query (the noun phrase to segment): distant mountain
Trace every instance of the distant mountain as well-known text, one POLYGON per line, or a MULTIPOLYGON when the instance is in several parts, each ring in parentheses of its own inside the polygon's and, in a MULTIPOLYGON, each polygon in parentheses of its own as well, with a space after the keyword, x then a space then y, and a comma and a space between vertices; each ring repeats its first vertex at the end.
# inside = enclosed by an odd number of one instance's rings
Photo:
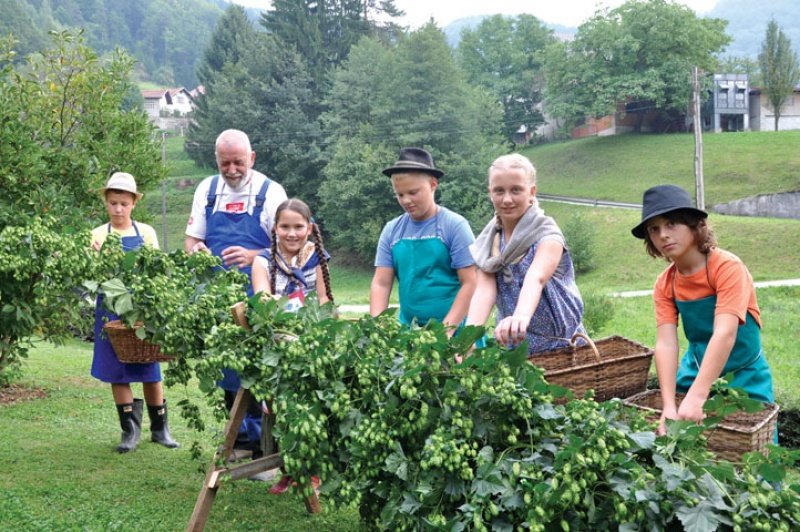
MULTIPOLYGON (((461 18, 453 21, 442 29, 445 34, 448 42, 452 48, 457 47, 460 40, 461 33, 465 28, 474 29, 486 18, 494 15, 490 14, 461 18)), ((545 26, 553 30, 554 34, 561 39, 568 39, 575 35, 577 28, 557 24, 553 24, 542 21, 545 26)))
MULTIPOLYGON (((727 32, 733 39, 731 43, 723 53, 724 56, 742 56, 756 59, 761 47, 769 20, 774 17, 785 34, 789 37, 796 52, 800 55, 800 0, 764 0, 757 2, 750 0, 718 0, 714 8, 704 16, 711 18, 720 18, 728 21, 727 32)), ((455 20, 443 28, 451 47, 457 47, 462 29, 477 27, 484 18, 491 16, 487 15, 467 17, 455 20)), ((544 22, 546 26, 552 29, 559 38, 568 39, 575 35, 577 28, 554 24, 544 22)))
POLYGON ((756 59, 765 36, 767 26, 770 19, 774 18, 783 31, 789 38, 796 52, 800 57, 800 3, 796 0, 764 0, 757 2, 750 0, 719 0, 714 8, 708 13, 709 17, 728 20, 727 33, 734 39, 722 55, 729 56, 743 56, 756 59))
MULTIPOLYGON (((0 0, 0 37, 12 33, 18 42, 16 49, 21 57, 49 46, 48 31, 82 27, 87 44, 102 54, 119 47, 125 49, 138 60, 137 76, 143 80, 166 86, 183 86, 191 88, 197 85, 195 70, 216 25, 217 21, 229 4, 228 0, 0 0)), ((248 17, 256 23, 260 20, 261 9, 244 7, 248 17)))

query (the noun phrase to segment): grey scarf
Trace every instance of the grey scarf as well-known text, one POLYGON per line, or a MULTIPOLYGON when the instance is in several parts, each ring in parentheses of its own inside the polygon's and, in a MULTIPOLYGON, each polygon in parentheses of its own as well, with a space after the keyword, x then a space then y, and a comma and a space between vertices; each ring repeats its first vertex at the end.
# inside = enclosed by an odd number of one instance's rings
POLYGON ((556 235, 564 242, 563 234, 553 218, 545 215, 543 210, 535 203, 523 214, 501 254, 499 250, 500 238, 502 229, 496 218, 492 219, 482 231, 476 240, 469 248, 478 268, 487 273, 496 273, 502 269, 507 278, 511 275, 509 266, 518 262, 527 254, 533 244, 547 236, 556 235))

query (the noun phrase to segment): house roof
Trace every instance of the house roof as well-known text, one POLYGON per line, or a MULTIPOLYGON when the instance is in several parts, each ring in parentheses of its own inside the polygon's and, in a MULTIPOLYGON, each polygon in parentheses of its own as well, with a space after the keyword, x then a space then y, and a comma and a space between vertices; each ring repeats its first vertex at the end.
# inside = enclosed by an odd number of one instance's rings
POLYGON ((159 99, 163 97, 168 90, 166 89, 155 89, 151 90, 142 90, 141 92, 144 99, 159 99))
POLYGON ((172 88, 168 89, 170 96, 174 96, 179 93, 182 92, 186 94, 191 98, 192 96, 191 92, 184 88, 185 87, 180 87, 178 88, 172 88))
POLYGON ((197 94, 204 94, 204 89, 202 85, 191 91, 190 91, 183 87, 154 89, 146 90, 141 90, 141 93, 144 99, 160 100, 161 98, 165 98, 168 104, 172 105, 174 96, 180 93, 186 94, 190 100, 196 98, 197 94))
MULTIPOLYGON (((750 91, 750 94, 757 94, 755 95, 762 94, 760 93, 766 89, 763 87, 752 87, 750 91)), ((793 92, 798 93, 800 93, 800 84, 799 84, 794 87, 793 92)))

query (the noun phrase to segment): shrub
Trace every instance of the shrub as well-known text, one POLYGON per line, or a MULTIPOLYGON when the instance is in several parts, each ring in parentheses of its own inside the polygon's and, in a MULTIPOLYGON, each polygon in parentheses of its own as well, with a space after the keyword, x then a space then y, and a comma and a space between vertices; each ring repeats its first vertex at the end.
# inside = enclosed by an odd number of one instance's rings
POLYGON ((594 266, 594 257, 595 251, 591 244, 595 241, 596 231, 593 225, 581 213, 574 213, 570 219, 561 226, 572 258, 576 273, 583 273, 591 270, 594 266))
POLYGON ((582 295, 584 306, 583 322, 589 336, 595 336, 613 319, 615 312, 615 304, 612 298, 606 295, 590 292, 582 295))
POLYGON ((145 189, 162 180, 164 173, 152 127, 142 111, 123 111, 123 100, 130 86, 128 77, 134 62, 121 51, 101 60, 84 43, 81 33, 60 32, 53 34, 53 47, 31 57, 15 68, 13 42, 10 38, 0 39, 0 165, 0 383, 6 383, 18 373, 20 359, 25 356, 27 343, 33 334, 57 340, 78 322, 80 292, 75 290, 87 277, 93 258, 88 235, 78 231, 100 220, 104 210, 97 192, 112 171, 122 169, 135 175, 140 189, 145 189))

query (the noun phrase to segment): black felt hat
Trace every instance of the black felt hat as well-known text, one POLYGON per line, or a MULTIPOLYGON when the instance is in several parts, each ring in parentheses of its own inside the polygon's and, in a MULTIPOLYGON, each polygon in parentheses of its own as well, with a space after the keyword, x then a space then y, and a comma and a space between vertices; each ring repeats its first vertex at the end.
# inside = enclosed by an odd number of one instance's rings
POLYGON ((707 218, 707 213, 695 207, 688 193, 683 189, 674 185, 658 185, 645 191, 643 196, 642 215, 641 222, 635 227, 631 231, 634 236, 641 239, 645 238, 647 222, 651 219, 669 212, 679 210, 691 211, 699 215, 703 218, 707 218))
POLYGON ((445 172, 435 168, 431 154, 422 148, 412 147, 401 149, 398 160, 394 164, 394 165, 383 170, 383 174, 390 176, 396 173, 411 172, 420 172, 430 174, 437 178, 441 178, 445 172))

